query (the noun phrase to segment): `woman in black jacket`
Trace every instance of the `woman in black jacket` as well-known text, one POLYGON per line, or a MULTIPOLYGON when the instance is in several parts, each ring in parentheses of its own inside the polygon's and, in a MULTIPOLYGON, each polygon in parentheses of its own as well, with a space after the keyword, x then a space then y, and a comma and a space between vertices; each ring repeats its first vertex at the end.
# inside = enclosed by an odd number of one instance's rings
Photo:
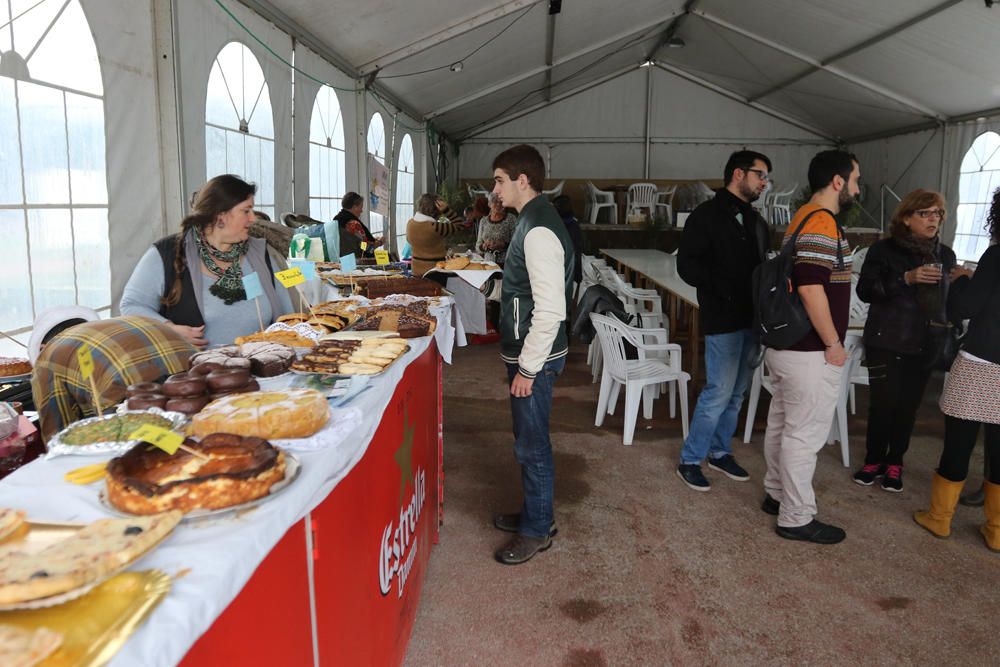
POLYGON ((948 537, 952 517, 967 474, 970 457, 981 426, 985 431, 984 446, 989 473, 984 485, 986 523, 980 528, 987 545, 992 551, 1000 551, 1000 244, 1000 188, 994 194, 987 222, 992 244, 981 257, 974 275, 966 269, 955 269, 956 276, 948 301, 949 316, 969 320, 969 329, 951 369, 939 404, 945 415, 945 439, 938 469, 932 480, 930 509, 913 514, 916 522, 938 537, 948 537))
POLYGON ((899 203, 891 222, 891 237, 875 242, 868 251, 857 286, 857 295, 871 305, 863 334, 870 386, 870 401, 866 443, 867 451, 864 466, 853 475, 856 483, 870 487, 880 476, 882 490, 902 492, 902 467, 918 409, 936 357, 947 331, 946 302, 949 281, 946 276, 956 264, 954 252, 939 241, 939 232, 944 219, 944 199, 939 193, 920 189, 910 193, 899 203))

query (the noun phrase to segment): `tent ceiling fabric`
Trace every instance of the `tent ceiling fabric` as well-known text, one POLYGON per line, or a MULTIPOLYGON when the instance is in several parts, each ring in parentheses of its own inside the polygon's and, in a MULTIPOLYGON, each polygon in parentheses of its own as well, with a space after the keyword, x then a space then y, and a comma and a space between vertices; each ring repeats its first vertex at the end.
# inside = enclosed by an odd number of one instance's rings
POLYGON ((653 58, 748 102, 757 102, 830 136, 844 139, 908 129, 1000 107, 1000 85, 990 85, 1000 54, 1000 40, 996 40, 1000 6, 989 10, 981 0, 842 0, 836 3, 803 0, 631 0, 610 11, 605 0, 563 0, 561 12, 555 16, 550 58, 546 48, 549 21, 548 0, 436 0, 415 10, 412 0, 374 0, 363 5, 347 0, 255 0, 270 5, 324 40, 327 47, 362 74, 377 73, 378 84, 411 106, 447 134, 461 140, 496 122, 498 115, 543 106, 553 98, 636 67, 654 52, 653 58), (665 31, 669 26, 687 45, 677 49, 662 46, 665 31), (454 73, 448 66, 461 60, 462 70, 454 73))

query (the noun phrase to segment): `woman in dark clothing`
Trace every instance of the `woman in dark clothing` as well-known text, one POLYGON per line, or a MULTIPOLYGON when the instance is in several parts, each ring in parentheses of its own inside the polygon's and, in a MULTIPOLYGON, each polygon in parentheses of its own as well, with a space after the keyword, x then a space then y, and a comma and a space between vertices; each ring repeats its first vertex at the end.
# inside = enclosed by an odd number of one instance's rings
POLYGON ((975 272, 960 268, 952 270, 955 278, 948 300, 949 316, 958 319, 969 319, 968 331, 963 339, 962 347, 951 368, 940 402, 945 418, 945 439, 938 469, 932 480, 930 510, 914 513, 914 520, 937 537, 946 537, 950 534, 951 520, 967 474, 970 457, 981 427, 985 430, 984 446, 989 472, 984 484, 984 509, 987 522, 980 528, 989 549, 1000 552, 1000 245, 1000 188, 994 194, 986 225, 993 243, 981 257, 975 272))
POLYGON ((852 477, 856 483, 870 487, 880 476, 882 490, 902 492, 902 465, 925 388, 948 327, 945 308, 949 282, 946 276, 956 264, 954 251, 939 242, 939 232, 944 220, 944 199, 939 193, 920 189, 912 192, 901 201, 892 218, 890 238, 877 241, 868 251, 857 286, 857 295, 871 306, 863 334, 870 386, 870 403, 867 430, 865 465, 852 477))
MULTIPOLYGON (((357 237, 358 245, 346 244, 342 241, 341 255, 345 254, 343 245, 351 245, 350 251, 359 256, 374 256, 374 250, 383 244, 383 237, 374 237, 368 228, 359 217, 364 208, 364 198, 356 192, 348 192, 342 199, 342 209, 333 219, 338 225, 342 240, 346 233, 357 237), (359 246, 362 242, 367 246, 363 249, 359 246)), ((330 259, 336 262, 336 257, 330 259)))

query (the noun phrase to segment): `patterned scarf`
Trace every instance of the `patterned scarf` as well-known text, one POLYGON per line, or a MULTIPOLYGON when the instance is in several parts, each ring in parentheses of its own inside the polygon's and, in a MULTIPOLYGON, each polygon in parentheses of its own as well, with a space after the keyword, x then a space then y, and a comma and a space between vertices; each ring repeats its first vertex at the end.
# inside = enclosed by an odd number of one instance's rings
POLYGON ((247 250, 248 240, 233 244, 229 251, 223 252, 212 246, 204 237, 203 232, 199 231, 195 234, 196 247, 200 258, 204 264, 218 279, 209 289, 210 293, 223 300, 226 305, 246 299, 246 295, 242 282, 242 270, 241 261, 247 250), (230 263, 229 267, 224 270, 217 264, 216 260, 230 263))

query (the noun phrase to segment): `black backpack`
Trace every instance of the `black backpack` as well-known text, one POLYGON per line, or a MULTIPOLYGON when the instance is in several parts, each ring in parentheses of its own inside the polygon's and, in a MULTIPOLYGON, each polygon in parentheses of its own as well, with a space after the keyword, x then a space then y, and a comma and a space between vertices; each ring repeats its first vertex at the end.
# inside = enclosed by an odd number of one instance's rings
MULTIPOLYGON (((813 327, 792 280, 792 274, 795 258, 795 243, 802 229, 811 216, 824 210, 832 216, 832 212, 825 209, 819 209, 808 214, 798 226, 794 233, 789 237, 776 257, 765 261, 756 267, 753 273, 752 284, 754 299, 754 325, 762 345, 775 349, 786 349, 798 343, 813 327)), ((843 269, 843 259, 840 244, 840 232, 838 224, 837 250, 838 268, 843 269)))

